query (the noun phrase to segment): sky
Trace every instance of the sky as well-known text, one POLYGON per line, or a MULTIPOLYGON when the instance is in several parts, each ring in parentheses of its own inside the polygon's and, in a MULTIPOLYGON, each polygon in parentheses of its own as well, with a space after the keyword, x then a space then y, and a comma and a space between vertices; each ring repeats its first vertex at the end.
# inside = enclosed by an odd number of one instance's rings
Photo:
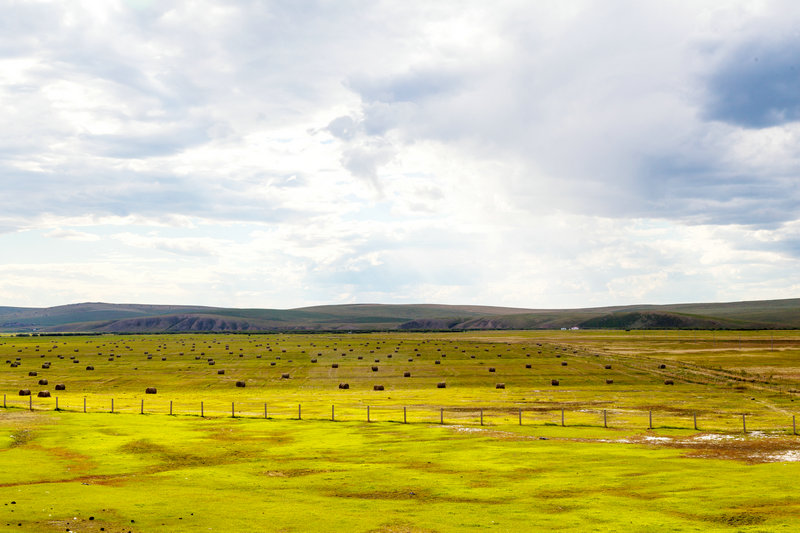
POLYGON ((0 1, 0 305, 42 307, 89 301, 287 309, 318 304, 373 303, 483 304, 534 308, 569 308, 646 303, 714 302, 800 297, 800 3, 793 1, 501 0, 415 1, 347 0, 148 0, 0 1))

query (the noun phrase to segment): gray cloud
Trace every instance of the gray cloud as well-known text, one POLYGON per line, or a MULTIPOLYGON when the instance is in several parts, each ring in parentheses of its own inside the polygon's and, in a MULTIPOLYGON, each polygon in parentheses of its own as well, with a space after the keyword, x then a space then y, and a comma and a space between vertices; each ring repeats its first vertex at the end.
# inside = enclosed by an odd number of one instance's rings
POLYGON ((708 118, 748 128, 762 128, 781 125, 800 120, 800 36, 795 34, 779 40, 772 35, 761 35, 761 41, 744 41, 726 53, 720 63, 709 76, 707 81, 708 99, 705 112, 708 118))

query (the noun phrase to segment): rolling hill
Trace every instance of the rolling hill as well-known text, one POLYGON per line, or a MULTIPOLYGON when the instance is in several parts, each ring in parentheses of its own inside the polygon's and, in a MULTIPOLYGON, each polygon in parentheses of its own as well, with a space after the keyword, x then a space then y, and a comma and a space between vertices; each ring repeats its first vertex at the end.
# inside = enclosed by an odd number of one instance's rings
POLYGON ((585 329, 800 329, 800 298, 762 301, 660 305, 638 305, 579 309, 545 310, 467 305, 392 305, 370 304, 328 305, 284 310, 270 309, 243 309, 196 306, 84 303, 44 308, 0 307, 0 332, 81 332, 98 333, 113 332, 148 333, 239 331, 304 331, 439 330, 554 329, 577 327, 585 329))

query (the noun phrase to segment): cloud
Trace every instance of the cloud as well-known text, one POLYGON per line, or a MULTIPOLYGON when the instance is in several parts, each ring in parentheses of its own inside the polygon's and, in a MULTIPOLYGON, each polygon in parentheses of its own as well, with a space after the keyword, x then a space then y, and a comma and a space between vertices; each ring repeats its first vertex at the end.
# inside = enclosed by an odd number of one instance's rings
POLYGON ((91 276, 55 295, 81 300, 80 293, 124 295, 212 304, 289 306, 334 301, 434 301, 563 307, 637 300, 669 301, 783 294, 798 285, 800 186, 800 92, 795 74, 800 8, 790 1, 637 3, 619 0, 557 3, 449 1, 422 4, 395 2, 199 2, 14 3, 1 6, 0 61, 0 249, 17 251, 0 259, 10 276, 1 293, 23 299, 39 275, 47 287, 65 282, 59 268, 84 269, 71 253, 95 258, 99 290, 90 291, 91 276), (182 275, 194 281, 173 289, 168 282, 182 275), (125 291, 109 282, 115 274, 126 278, 125 291), (157 293, 146 287, 148 277, 160 280, 157 293), (21 267, 38 264, 30 276, 21 267))
POLYGON ((62 229, 56 229, 44 234, 45 237, 78 241, 97 241, 101 238, 91 233, 62 229))
POLYGON ((724 56, 714 70, 709 74, 707 83, 708 97, 705 113, 708 118, 727 122, 737 126, 759 129, 800 121, 800 51, 800 35, 790 34, 777 39, 772 35, 762 35, 759 41, 747 41, 739 43, 731 50, 724 52, 724 56))

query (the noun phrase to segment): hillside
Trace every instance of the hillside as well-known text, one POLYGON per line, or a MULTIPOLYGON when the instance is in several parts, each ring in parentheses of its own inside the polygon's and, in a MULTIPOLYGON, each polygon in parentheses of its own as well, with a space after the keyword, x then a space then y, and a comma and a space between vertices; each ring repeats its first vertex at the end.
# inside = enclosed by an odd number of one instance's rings
POLYGON ((427 304, 409 305, 356 304, 318 306, 284 310, 272 309, 245 309, 192 306, 86 303, 43 308, 0 307, 0 332, 121 332, 142 333, 244 331, 305 331, 436 330, 553 329, 578 327, 585 329, 800 329, 800 299, 761 301, 659 305, 641 305, 578 309, 546 310, 468 305, 464 306, 427 304))

